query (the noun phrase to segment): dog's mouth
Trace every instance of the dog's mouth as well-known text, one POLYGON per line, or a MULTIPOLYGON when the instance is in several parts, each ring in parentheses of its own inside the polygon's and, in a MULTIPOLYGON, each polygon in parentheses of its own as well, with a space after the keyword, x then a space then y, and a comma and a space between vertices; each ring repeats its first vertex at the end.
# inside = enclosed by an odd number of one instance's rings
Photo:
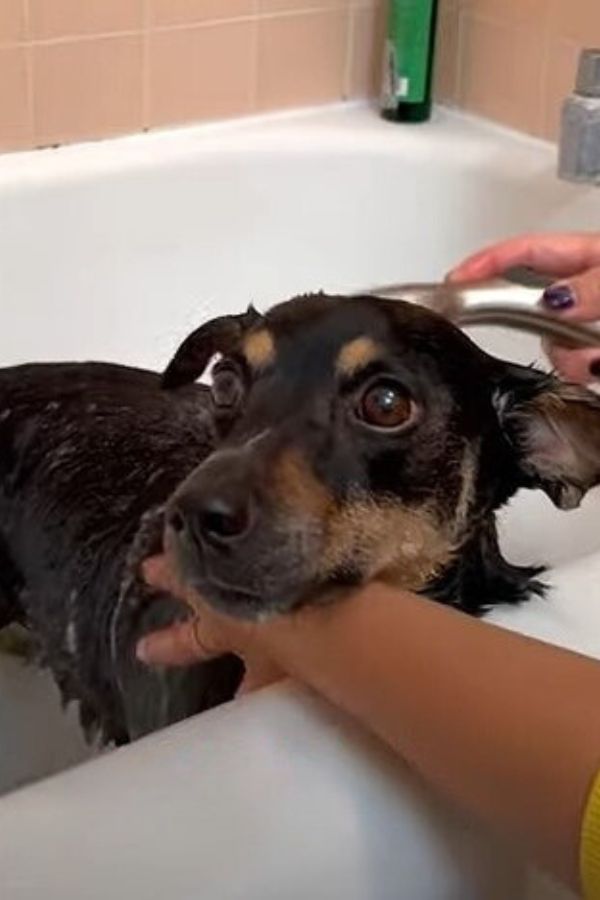
POLYGON ((224 575, 201 542, 194 542, 193 548, 186 542, 181 541, 171 528, 167 527, 165 531, 163 541, 165 553, 177 575, 180 582, 196 591, 201 598, 218 611, 242 618, 256 618, 260 616, 264 603, 262 594, 249 586, 224 575))
POLYGON ((264 602, 261 594, 241 586, 219 578, 208 571, 202 577, 188 578, 188 583, 199 593, 206 602, 216 610, 237 617, 247 619, 256 619, 265 614, 264 607, 264 602))

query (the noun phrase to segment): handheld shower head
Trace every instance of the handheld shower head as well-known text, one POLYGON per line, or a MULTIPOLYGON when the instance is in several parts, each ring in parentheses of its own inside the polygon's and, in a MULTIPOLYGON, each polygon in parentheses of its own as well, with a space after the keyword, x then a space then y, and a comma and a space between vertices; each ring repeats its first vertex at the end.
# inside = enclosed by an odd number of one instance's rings
POLYGON ((519 330, 550 338, 564 346, 573 347, 590 347, 600 346, 600 331, 597 327, 568 321, 546 312, 540 305, 543 290, 553 282, 548 277, 522 267, 507 270, 500 278, 471 283, 422 283, 392 284, 373 288, 368 292, 377 296, 408 301, 418 303, 447 318, 462 327, 482 325, 490 325, 519 330))

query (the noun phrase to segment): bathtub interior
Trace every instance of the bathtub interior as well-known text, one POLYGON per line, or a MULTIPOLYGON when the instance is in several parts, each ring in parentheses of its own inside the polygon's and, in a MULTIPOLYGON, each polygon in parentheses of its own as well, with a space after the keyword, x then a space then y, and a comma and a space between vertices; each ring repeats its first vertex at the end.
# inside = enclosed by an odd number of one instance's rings
MULTIPOLYGON (((239 311, 252 300, 260 309, 294 294, 313 290, 354 291, 382 282, 439 278, 453 261, 487 241, 525 229, 594 227, 596 208, 591 192, 561 184, 554 177, 554 158, 548 147, 457 116, 442 114, 426 129, 399 131, 379 122, 366 110, 359 109, 256 126, 135 139, 97 147, 73 148, 12 161, 0 160, 0 286, 5 300, 0 338, 0 358, 5 365, 31 360, 102 359, 160 369, 181 337, 210 315, 239 311)), ((493 616, 500 622, 600 656, 600 642, 589 637, 596 619, 592 571, 600 544, 598 493, 590 494, 579 511, 560 514, 543 495, 530 493, 518 496, 502 517, 503 544, 511 560, 550 565, 551 599, 493 616)), ((95 751, 84 746, 72 710, 64 715, 49 677, 0 655, 0 792, 75 764, 95 751)), ((499 356, 526 363, 543 360, 538 340, 496 329, 472 330, 474 339, 499 356)))

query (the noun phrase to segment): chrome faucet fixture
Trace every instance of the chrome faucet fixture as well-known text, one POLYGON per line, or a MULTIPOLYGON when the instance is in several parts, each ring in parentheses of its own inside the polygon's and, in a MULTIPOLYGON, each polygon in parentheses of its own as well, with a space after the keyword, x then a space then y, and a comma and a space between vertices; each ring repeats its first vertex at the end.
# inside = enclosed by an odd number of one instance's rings
POLYGON ((560 178, 568 181, 600 185, 600 49, 583 49, 580 57, 575 90, 565 101, 562 109, 558 172, 560 178))

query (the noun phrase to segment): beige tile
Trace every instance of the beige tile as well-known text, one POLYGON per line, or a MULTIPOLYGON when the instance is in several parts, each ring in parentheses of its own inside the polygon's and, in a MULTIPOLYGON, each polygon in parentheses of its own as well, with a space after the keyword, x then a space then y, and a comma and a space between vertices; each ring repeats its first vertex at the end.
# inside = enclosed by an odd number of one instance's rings
POLYGON ((544 50, 543 37, 535 27, 513 26, 492 22, 472 16, 463 15, 461 19, 461 53, 459 83, 459 102, 470 111, 525 131, 536 134, 542 131, 542 74, 544 50))
POLYGON ((24 47, 0 48, 0 150, 16 149, 28 145, 31 139, 31 119, 28 101, 27 76, 27 51, 24 47))
POLYGON ((112 32, 136 30, 141 29, 143 21, 143 0, 29 0, 30 29, 32 38, 36 40, 61 38, 67 36, 103 34, 112 32))
POLYGON ((457 8, 450 7, 440 12, 436 41, 436 47, 434 65, 434 95, 436 100, 443 103, 455 103, 458 98, 459 37, 459 20, 457 8))
POLYGON ((25 0, 0 0, 0 44, 8 44, 17 42, 25 37, 25 25, 24 4, 25 0))
MULTIPOLYGON (((458 5, 461 12, 470 15, 509 24, 535 24, 540 31, 550 13, 551 5, 555 0, 458 0, 458 5)), ((562 0, 567 3, 572 0, 562 0)))
POLYGON ((169 31, 158 31, 150 34, 148 52, 149 82, 148 86, 149 120, 147 124, 152 126, 199 120, 230 117, 250 113, 253 104, 255 81, 256 22, 240 22, 169 31))
POLYGON ((560 38, 551 40, 549 45, 548 59, 543 88, 543 122, 542 127, 544 136, 553 140, 558 137, 562 105, 566 97, 573 89, 576 75, 579 52, 579 46, 575 43, 560 38))
POLYGON ((382 6, 367 8, 356 8, 352 13, 352 36, 350 70, 350 82, 347 94, 352 97, 372 97, 379 95, 381 84, 381 76, 383 65, 383 50, 385 23, 385 15, 382 6))
POLYGON ((259 25, 258 75, 258 105, 260 109, 271 109, 322 103, 343 98, 347 40, 348 17, 344 11, 328 12, 260 20, 259 25))
POLYGON ((585 46, 600 46, 600 0, 548 0, 551 8, 550 19, 551 32, 553 36, 566 38, 580 43, 585 46))
POLYGON ((34 73, 34 124, 36 141, 40 144, 54 143, 68 140, 89 139, 122 132, 138 130, 141 126, 142 48, 141 36, 123 36, 33 46, 34 73))
POLYGON ((299 12, 329 9, 337 9, 350 6, 350 0, 258 0, 259 13, 264 14, 288 11, 299 12))
POLYGON ((148 18, 150 26, 163 26, 189 24, 212 20, 223 20, 247 16, 256 13, 258 0, 147 0, 148 6, 148 18))

